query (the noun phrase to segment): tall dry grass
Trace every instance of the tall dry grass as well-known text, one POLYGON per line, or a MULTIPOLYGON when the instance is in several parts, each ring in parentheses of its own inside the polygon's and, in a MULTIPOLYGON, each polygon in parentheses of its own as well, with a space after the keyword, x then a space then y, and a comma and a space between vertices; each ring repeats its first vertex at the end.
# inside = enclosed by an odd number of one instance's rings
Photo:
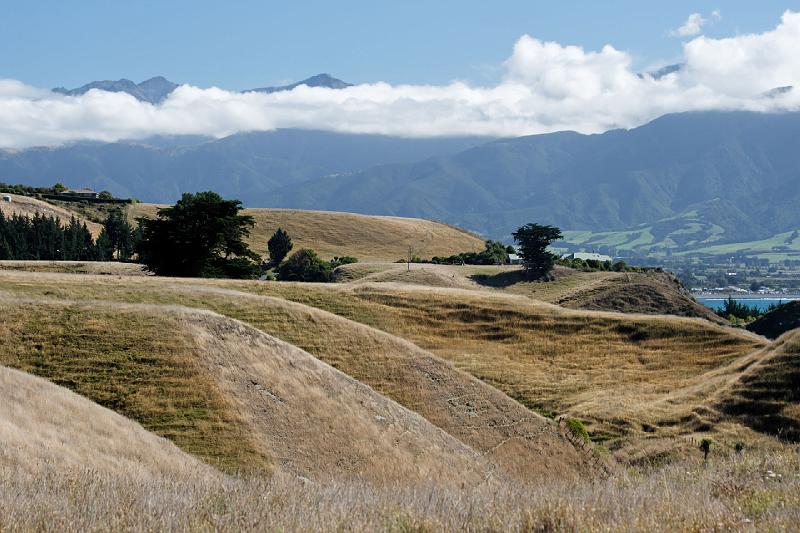
POLYGON ((564 481, 552 478, 533 485, 512 484, 498 488, 473 490, 436 482, 382 487, 356 482, 329 481, 311 484, 289 476, 189 481, 138 478, 125 471, 111 475, 53 469, 37 477, 6 470, 0 480, 0 529, 7 531, 392 531, 785 531, 796 530, 800 518, 800 457, 795 451, 757 455, 745 451, 743 455, 712 456, 708 466, 696 461, 647 470, 631 470, 609 479, 564 481))

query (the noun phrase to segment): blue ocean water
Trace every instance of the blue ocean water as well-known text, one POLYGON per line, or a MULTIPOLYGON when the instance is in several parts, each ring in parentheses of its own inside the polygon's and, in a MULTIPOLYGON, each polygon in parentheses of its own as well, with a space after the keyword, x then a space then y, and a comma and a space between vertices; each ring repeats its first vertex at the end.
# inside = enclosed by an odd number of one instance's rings
MULTIPOLYGON (((761 310, 765 310, 772 305, 779 305, 797 299, 793 297, 787 298, 733 298, 736 302, 744 304, 750 307, 755 307, 761 310)), ((712 309, 717 310, 723 308, 727 297, 714 297, 712 298, 698 298, 698 302, 712 309)))

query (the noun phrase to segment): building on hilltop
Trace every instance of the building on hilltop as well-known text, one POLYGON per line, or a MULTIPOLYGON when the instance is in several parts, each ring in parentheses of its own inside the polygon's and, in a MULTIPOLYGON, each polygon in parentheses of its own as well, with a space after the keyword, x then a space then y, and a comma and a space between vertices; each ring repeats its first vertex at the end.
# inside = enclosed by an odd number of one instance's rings
POLYGON ((67 189, 60 193, 61 195, 65 196, 69 196, 79 198, 97 199, 99 197, 99 193, 91 189, 87 188, 83 188, 79 189, 67 189))
POLYGON ((585 261, 592 260, 601 262, 612 261, 612 257, 610 256, 592 252, 575 252, 562 256, 563 259, 580 259, 585 261))

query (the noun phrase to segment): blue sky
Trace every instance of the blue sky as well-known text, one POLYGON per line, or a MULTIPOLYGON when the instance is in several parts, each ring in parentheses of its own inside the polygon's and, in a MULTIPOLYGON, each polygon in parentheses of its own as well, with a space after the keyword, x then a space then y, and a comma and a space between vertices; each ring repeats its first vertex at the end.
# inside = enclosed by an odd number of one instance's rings
POLYGON ((800 2, 748 1, 645 2, 551 1, 351 1, 164 1, 81 0, 77 2, 4 0, 0 28, 0 78, 15 79, 38 87, 77 86, 92 80, 126 77, 137 81, 160 74, 178 82, 237 89, 294 81, 322 71, 355 83, 378 81, 418 84, 443 84, 456 79, 480 85, 495 84, 502 74, 501 63, 511 55, 513 45, 522 34, 596 50, 608 43, 631 54, 637 68, 681 58, 681 39, 669 34, 696 11, 708 18, 713 10, 721 11, 721 18, 703 29, 707 37, 728 36, 771 29, 786 9, 800 10, 800 2))

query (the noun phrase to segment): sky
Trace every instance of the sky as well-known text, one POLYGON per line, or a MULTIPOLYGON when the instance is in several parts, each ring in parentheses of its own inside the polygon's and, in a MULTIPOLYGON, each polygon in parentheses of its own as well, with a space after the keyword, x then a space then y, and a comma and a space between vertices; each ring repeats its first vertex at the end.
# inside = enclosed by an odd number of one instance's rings
POLYGON ((237 90, 296 81, 324 71, 352 83, 384 81, 393 84, 442 84, 461 79, 479 85, 496 83, 502 74, 501 63, 507 58, 515 41, 525 34, 544 40, 596 50, 608 43, 631 54, 638 68, 678 59, 682 40, 669 34, 695 12, 707 16, 718 9, 722 16, 706 27, 705 35, 716 37, 763 31, 773 27, 785 9, 800 10, 800 2, 744 1, 687 2, 599 1, 474 0, 398 1, 309 0, 281 1, 135 0, 81 0, 77 2, 24 0, 0 0, 0 77, 16 79, 38 87, 77 87, 91 80, 128 78, 138 82, 160 74, 175 82, 237 90))
POLYGON ((477 1, 311 1, 281 2, 178 0, 49 2, 0 0, 0 148, 21 148, 86 140, 112 141, 158 134, 204 134, 219 137, 242 131, 292 127, 411 136, 474 134, 512 136, 570 129, 590 134, 618 127, 635 127, 665 113, 696 110, 739 109, 776 112, 800 108, 800 2, 744 1, 601 2, 477 1), (76 87, 93 80, 127 78, 138 82, 159 74, 183 85, 157 107, 125 95, 93 91, 79 98, 50 93, 54 86, 76 87), (272 95, 238 93, 241 89, 292 82, 323 71, 356 85, 343 91, 301 88, 272 95), (680 71, 660 79, 637 75, 674 62, 687 65, 680 71), (770 97, 763 96, 773 88, 792 85, 799 88, 770 97))

